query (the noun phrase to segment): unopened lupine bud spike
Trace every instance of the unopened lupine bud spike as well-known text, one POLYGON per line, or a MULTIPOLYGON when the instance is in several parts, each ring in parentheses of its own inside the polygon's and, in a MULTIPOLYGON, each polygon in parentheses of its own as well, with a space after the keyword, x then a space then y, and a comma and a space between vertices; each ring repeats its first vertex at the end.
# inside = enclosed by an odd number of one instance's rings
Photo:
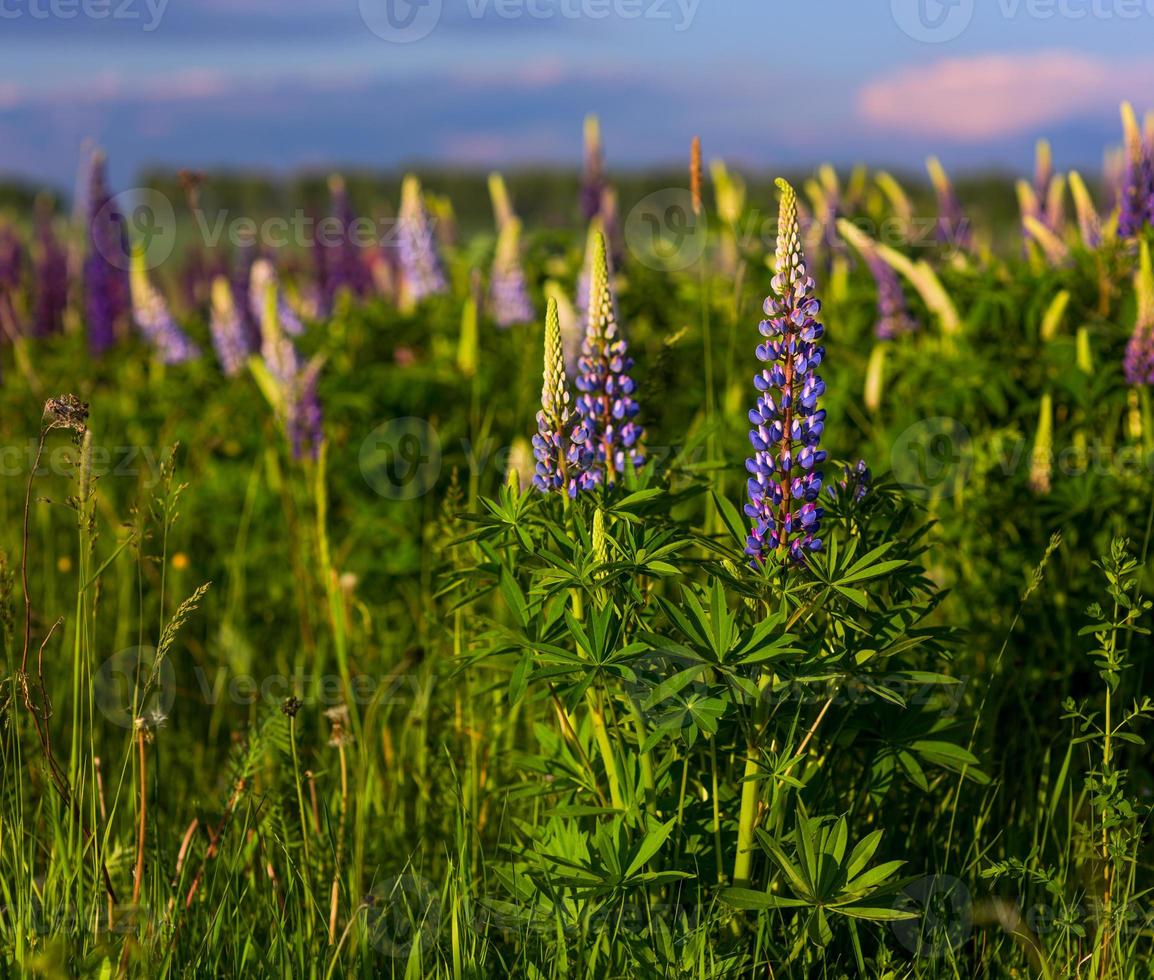
POLYGON ((575 496, 578 490, 588 488, 587 471, 591 455, 587 447, 589 440, 584 425, 574 424, 570 406, 570 396, 565 372, 559 319, 556 301, 550 300, 547 308, 544 351, 541 407, 537 414, 538 431, 533 437, 533 454, 537 461, 533 481, 537 489, 544 493, 555 491, 575 496))
POLYGON ((1102 230, 1101 221, 1091 195, 1081 175, 1076 170, 1069 173, 1069 183, 1075 207, 1082 242, 1087 249, 1096 250, 1102 242, 1102 230))
POLYGON ((1028 481, 1030 488, 1039 495, 1048 494, 1051 490, 1053 466, 1053 417, 1052 396, 1047 392, 1041 399, 1037 432, 1031 458, 1031 465, 1028 481))

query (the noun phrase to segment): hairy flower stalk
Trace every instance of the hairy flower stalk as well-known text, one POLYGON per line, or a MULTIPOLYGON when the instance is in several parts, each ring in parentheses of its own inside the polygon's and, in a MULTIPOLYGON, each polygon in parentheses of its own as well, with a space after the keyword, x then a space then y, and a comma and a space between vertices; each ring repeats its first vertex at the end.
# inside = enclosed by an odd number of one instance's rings
POLYGON ((128 315, 131 300, 128 280, 129 254, 124 218, 107 188, 105 157, 97 151, 90 157, 87 186, 88 212, 87 216, 88 250, 83 269, 84 304, 90 350, 96 354, 103 353, 115 343, 119 327, 128 315))
POLYGON ((1124 132, 1124 165, 1120 201, 1118 232, 1122 237, 1133 237, 1145 226, 1154 222, 1154 163, 1132 105, 1127 102, 1121 108, 1124 132))
POLYGON ((407 301, 414 305, 429 296, 446 292, 448 287, 444 269, 434 233, 433 224, 423 199, 420 183, 415 176, 409 175, 403 180, 398 232, 398 240, 401 275, 407 301))
POLYGON ((196 359, 200 356, 200 350, 178 325, 162 295, 151 283, 148 276, 145 251, 141 244, 133 248, 130 280, 133 320, 145 339, 156 351, 163 363, 173 365, 196 359))
POLYGON ((578 391, 577 408, 588 430, 593 457, 591 482, 613 484, 628 464, 636 468, 644 464, 642 448, 643 429, 635 420, 640 408, 634 398, 635 384, 629 374, 634 362, 628 355, 626 342, 619 332, 610 282, 606 242, 601 234, 595 237, 589 310, 576 383, 578 391))
POLYGON ((766 341, 755 350, 759 360, 769 365, 753 378, 760 397, 748 416, 754 427, 749 436, 755 454, 747 460, 749 501, 744 512, 754 521, 745 552, 756 562, 764 562, 771 553, 787 554, 797 564, 823 544, 817 535, 824 510, 816 505, 822 486, 822 472, 815 468, 825 460, 826 453, 818 448, 826 414, 817 404, 826 387, 816 372, 825 354, 819 342, 825 328, 817 320, 821 307, 802 252, 795 191, 784 179, 776 182, 782 194, 773 288, 776 295, 767 298, 764 305, 766 316, 758 328, 766 341))
POLYGON ((537 415, 538 431, 532 441, 536 465, 533 483, 538 490, 545 493, 556 491, 575 497, 578 490, 588 488, 588 470, 591 454, 588 448, 589 437, 585 427, 574 417, 564 365, 558 310, 555 300, 550 300, 547 305, 543 380, 541 408, 537 415))
POLYGON ((1154 267, 1148 242, 1142 241, 1140 248, 1139 268, 1135 278, 1135 290, 1137 298, 1137 317, 1133 333, 1127 345, 1124 360, 1124 372, 1127 383, 1133 385, 1154 385, 1154 267))
POLYGON ((243 369, 249 356, 254 352, 240 312, 237 307, 231 285, 225 277, 219 275, 212 283, 210 327, 214 349, 224 374, 228 377, 233 377, 243 369))

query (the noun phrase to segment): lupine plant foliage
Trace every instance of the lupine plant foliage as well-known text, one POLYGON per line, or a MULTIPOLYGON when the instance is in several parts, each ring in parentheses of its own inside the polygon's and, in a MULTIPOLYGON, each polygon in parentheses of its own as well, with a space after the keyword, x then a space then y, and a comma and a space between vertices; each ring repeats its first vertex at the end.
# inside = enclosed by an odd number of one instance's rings
MULTIPOLYGON (((1062 171, 1045 146, 1018 210, 1012 186, 952 180, 935 160, 924 186, 865 171, 797 176, 814 208, 803 210, 791 189, 696 160, 683 188, 649 186, 611 171, 612 148, 591 121, 584 180, 455 178, 295 185, 303 208, 351 229, 358 208, 398 219, 378 244, 280 248, 259 240, 183 249, 147 269, 97 155, 86 175, 90 198, 71 222, 47 200, 3 219, 0 314, 0 959, 12 976, 590 978, 1146 978, 1152 956, 1150 553, 1154 530, 1149 147, 1130 108, 1116 190, 1062 171), (687 255, 677 235, 641 249, 626 222, 614 257, 614 200, 628 213, 657 192, 688 202, 703 248, 687 255), (488 191, 506 251, 496 257, 488 191)), ((224 177, 198 185, 200 200, 226 196, 224 177)))

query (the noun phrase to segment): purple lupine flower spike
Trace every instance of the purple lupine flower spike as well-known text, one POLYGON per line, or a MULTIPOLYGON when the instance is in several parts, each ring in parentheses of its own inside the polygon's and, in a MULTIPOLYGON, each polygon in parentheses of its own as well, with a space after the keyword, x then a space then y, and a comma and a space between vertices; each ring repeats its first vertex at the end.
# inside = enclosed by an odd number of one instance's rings
POLYGON ((332 222, 339 237, 336 242, 329 240, 322 242, 322 258, 324 263, 320 278, 325 307, 330 308, 338 293, 343 289, 357 297, 364 297, 370 292, 371 284, 368 268, 363 260, 362 252, 357 240, 359 222, 352 209, 344 179, 334 174, 329 180, 332 222))
POLYGON ((932 157, 926 162, 937 197, 939 214, 936 234, 939 241, 963 250, 968 250, 971 245, 971 229, 968 219, 962 211, 951 182, 943 166, 936 157, 932 157))
POLYGON ((1124 361, 1124 374, 1128 384, 1149 386, 1154 385, 1154 268, 1148 243, 1144 239, 1140 246, 1140 256, 1139 269, 1135 278, 1135 287, 1138 303, 1137 319, 1133 333, 1127 345, 1124 361))
POLYGON ((533 321, 535 314, 530 298, 520 255, 520 235, 521 227, 519 219, 510 216, 500 232, 490 280, 489 302, 495 321, 502 328, 533 321))
POLYGON ((42 337, 62 332, 68 300, 68 257, 53 229, 51 205, 47 200, 41 200, 38 204, 36 219, 37 252, 34 265, 35 291, 35 335, 42 337))
POLYGON ((1122 105, 1122 114, 1125 139, 1125 157, 1118 229, 1119 235, 1127 238, 1136 236, 1143 227, 1154 222, 1154 161, 1132 107, 1129 102, 1122 105))
POLYGON ((876 284, 878 317, 874 330, 875 336, 882 340, 892 340, 901 335, 917 331, 919 327, 917 320, 910 314, 898 274, 882 257, 874 246, 863 246, 863 255, 876 284))
POLYGON ((18 321, 16 295, 22 287, 24 278, 25 249, 14 229, 4 225, 0 230, 0 340, 9 339, 24 333, 24 326, 18 321))
POLYGON ((130 280, 133 320, 145 338, 158 354, 162 362, 171 365, 180 364, 200 357, 200 350, 178 325, 162 295, 150 282, 147 271, 145 251, 141 245, 133 249, 130 280))
POLYGON ((243 369, 248 358, 254 351, 241 313, 235 301, 234 292, 228 279, 219 275, 212 284, 210 327, 214 349, 225 377, 233 377, 243 369))
POLYGON ((130 260, 124 218, 107 188, 105 156, 95 151, 89 161, 87 197, 88 252, 83 269, 85 309, 90 349, 95 354, 103 353, 115 343, 118 330, 128 314, 131 304, 128 277, 130 260))
POLYGON ((279 279, 271 260, 261 259, 253 262, 250 272, 248 303, 258 323, 263 315, 263 302, 270 284, 276 288, 277 302, 277 313, 279 329, 290 336, 300 336, 305 330, 299 318, 285 299, 279 285, 279 279))
POLYGON ((537 415, 538 432, 533 436, 533 454, 536 460, 533 484, 541 493, 560 492, 572 496, 589 485, 587 469, 592 455, 588 447, 588 433, 572 412, 568 384, 564 366, 559 314, 556 301, 550 298, 547 305, 543 380, 541 408, 537 415))
POLYGON ((404 178, 398 230, 399 257, 403 284, 408 302, 414 305, 429 296, 446 292, 448 286, 431 219, 423 200, 420 183, 415 176, 410 175, 404 178))
POLYGON ((318 393, 318 384, 321 362, 314 359, 291 382, 286 391, 286 412, 285 425, 294 459, 300 460, 306 457, 317 460, 324 437, 323 414, 318 393))
POLYGON ((822 307, 814 295, 815 283, 808 273, 801 243, 795 192, 785 180, 776 181, 782 195, 773 289, 776 294, 765 299, 766 318, 758 327, 766 342, 757 347, 757 358, 769 365, 753 378, 760 396, 749 416, 754 427, 749 434, 754 454, 747 460, 749 501, 744 512, 754 521, 745 551, 755 563, 764 562, 771 553, 787 554, 795 563, 802 563, 809 552, 820 550, 822 543, 818 536, 823 510, 817 504, 823 477, 817 468, 827 456, 819 447, 826 413, 817 404, 826 387, 816 371, 825 355, 819 342, 825 327, 816 319, 822 307))
POLYGON ((592 474, 593 482, 615 483, 617 474, 623 474, 627 463, 635 468, 645 464, 642 448, 643 429, 635 420, 640 408, 634 398, 635 384, 629 374, 633 363, 617 325, 614 299, 610 285, 606 242, 603 235, 597 233, 594 238, 593 262, 589 308, 576 385, 579 392, 577 407, 588 431, 594 456, 592 474))
POLYGON ((317 387, 321 362, 317 360, 304 364, 295 346, 281 328, 279 312, 282 308, 275 272, 268 259, 259 259, 253 263, 251 296, 253 304, 257 306, 262 336, 261 351, 262 359, 278 391, 277 408, 291 446, 294 459, 317 458, 324 438, 322 413, 317 387))

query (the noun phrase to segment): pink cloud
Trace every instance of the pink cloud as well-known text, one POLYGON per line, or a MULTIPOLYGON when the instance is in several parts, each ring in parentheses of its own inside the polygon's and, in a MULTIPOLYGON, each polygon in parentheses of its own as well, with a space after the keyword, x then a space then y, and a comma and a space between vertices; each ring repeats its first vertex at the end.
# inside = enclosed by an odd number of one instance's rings
POLYGON ((948 59, 921 66, 901 69, 867 84, 858 94, 858 109, 865 122, 898 131, 969 141, 979 141, 1036 131, 1039 127, 1094 112, 1114 111, 1122 100, 1135 97, 1154 86, 1154 64, 1148 62, 1118 62, 1067 51, 1048 51, 1030 54, 990 55, 948 59))

